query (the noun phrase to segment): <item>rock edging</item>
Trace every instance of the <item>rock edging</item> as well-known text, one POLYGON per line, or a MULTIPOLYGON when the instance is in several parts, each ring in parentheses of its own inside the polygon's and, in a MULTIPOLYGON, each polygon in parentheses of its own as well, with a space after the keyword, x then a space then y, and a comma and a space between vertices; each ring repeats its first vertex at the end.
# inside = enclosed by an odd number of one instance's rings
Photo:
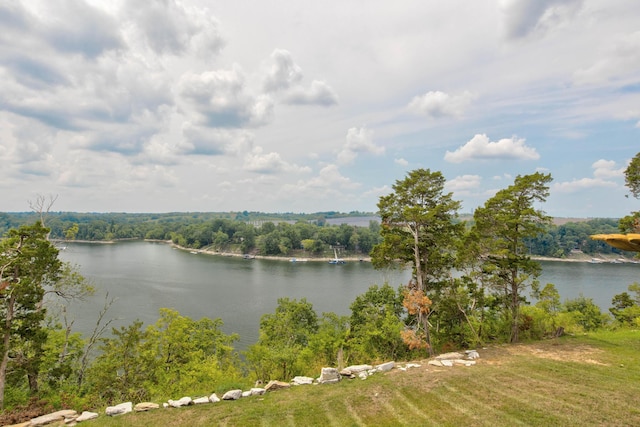
MULTIPOLYGON (((322 368, 319 378, 299 376, 294 377, 290 382, 272 380, 264 388, 256 387, 246 391, 238 389, 228 391, 220 398, 216 393, 193 399, 187 396, 181 398, 177 400, 169 400, 162 404, 163 408, 179 408, 185 406, 238 400, 242 398, 260 395, 293 386, 331 384, 339 382, 344 378, 366 380, 369 376, 379 373, 388 372, 396 368, 401 371, 406 371, 413 368, 420 368, 421 364, 413 363, 407 363, 403 366, 398 366, 394 360, 376 365, 353 365, 340 370, 330 367, 322 368)), ((6 427, 44 426, 49 424, 62 422, 69 426, 99 417, 99 413, 84 411, 80 415, 74 410, 62 410, 35 418, 28 422, 6 427)), ((444 367, 452 367, 456 365, 473 366, 481 355, 475 350, 468 350, 463 352, 454 352, 442 354, 428 361, 427 366, 444 367)), ((105 416, 117 416, 133 412, 140 412, 159 409, 160 405, 152 402, 141 402, 133 406, 133 402, 126 402, 105 408, 105 416)))

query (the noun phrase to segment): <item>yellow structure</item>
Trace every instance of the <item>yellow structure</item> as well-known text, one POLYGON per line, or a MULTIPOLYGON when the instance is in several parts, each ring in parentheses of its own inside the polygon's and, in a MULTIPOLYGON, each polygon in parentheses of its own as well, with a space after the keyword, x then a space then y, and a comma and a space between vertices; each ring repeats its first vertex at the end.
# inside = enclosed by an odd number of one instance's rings
POLYGON ((595 240, 599 240, 603 241, 611 246, 622 250, 629 251, 640 252, 640 234, 597 234, 595 235, 591 235, 590 237, 595 240))

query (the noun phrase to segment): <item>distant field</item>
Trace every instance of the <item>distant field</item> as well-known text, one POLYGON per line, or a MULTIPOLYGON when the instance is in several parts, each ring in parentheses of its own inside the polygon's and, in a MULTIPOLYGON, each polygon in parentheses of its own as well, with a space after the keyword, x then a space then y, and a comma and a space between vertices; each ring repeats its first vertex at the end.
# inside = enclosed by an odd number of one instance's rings
POLYGON ((496 346, 478 349, 481 357, 475 367, 434 368, 421 361, 422 366, 404 372, 396 369, 388 373, 375 375, 366 380, 345 380, 338 384, 317 386, 299 386, 233 402, 224 402, 180 409, 166 409, 111 418, 102 415, 90 424, 94 426, 247 426, 251 425, 272 426, 431 426, 592 426, 640 426, 640 408, 636 399, 640 394, 640 331, 599 332, 578 337, 567 337, 528 344, 496 346))

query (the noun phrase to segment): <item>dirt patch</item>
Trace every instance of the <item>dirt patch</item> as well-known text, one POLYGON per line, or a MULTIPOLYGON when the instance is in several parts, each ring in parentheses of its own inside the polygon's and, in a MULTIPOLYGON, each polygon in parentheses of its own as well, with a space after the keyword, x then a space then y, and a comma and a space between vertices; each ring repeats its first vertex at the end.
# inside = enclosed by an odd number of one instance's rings
POLYGON ((570 346, 541 343, 543 345, 528 344, 530 345, 514 345, 502 348, 505 353, 513 355, 521 355, 530 356, 538 358, 559 361, 566 361, 605 366, 609 365, 598 360, 604 352, 602 350, 585 345, 570 346))

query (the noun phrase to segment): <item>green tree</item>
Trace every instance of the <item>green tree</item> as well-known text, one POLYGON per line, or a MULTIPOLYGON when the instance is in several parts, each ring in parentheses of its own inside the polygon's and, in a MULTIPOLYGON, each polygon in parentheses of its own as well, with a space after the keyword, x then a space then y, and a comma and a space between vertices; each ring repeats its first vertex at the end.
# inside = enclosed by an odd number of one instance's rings
POLYGON ((318 318, 311 304, 304 298, 299 301, 286 298, 279 298, 275 313, 263 315, 260 322, 260 333, 258 342, 249 348, 247 357, 258 379, 266 380, 274 378, 286 380, 298 373, 300 368, 297 364, 299 354, 307 346, 312 335, 318 331, 318 318))
POLYGON ((153 395, 193 392, 207 392, 199 389, 204 384, 213 384, 223 379, 223 373, 231 377, 236 375, 234 362, 235 362, 232 344, 239 338, 235 334, 227 335, 220 330, 223 324, 221 319, 204 318, 196 320, 180 315, 176 310, 162 308, 157 322, 147 328, 144 357, 149 367, 149 379, 152 383, 151 391, 153 395))
POLYGON ((625 182, 631 193, 635 198, 640 198, 640 151, 634 157, 629 164, 624 173, 625 175, 625 182))
MULTIPOLYGON (((418 290, 423 291, 428 298, 437 305, 438 295, 440 289, 446 281, 454 264, 455 258, 455 248, 463 230, 463 225, 455 220, 461 203, 452 199, 452 193, 444 193, 445 177, 439 172, 432 172, 427 169, 419 169, 410 172, 405 179, 397 181, 392 187, 393 193, 380 198, 378 206, 382 224, 381 232, 382 242, 376 245, 371 252, 372 262, 375 268, 386 268, 394 265, 399 261, 401 265, 412 265, 413 281, 418 290)), ((431 342, 428 315, 424 315, 422 327, 431 352, 431 342)))
POLYGON ((47 335, 42 323, 45 316, 45 310, 42 305, 45 289, 48 284, 55 283, 59 277, 62 264, 58 259, 58 250, 46 239, 49 231, 39 222, 32 225, 9 230, 8 236, 0 242, 0 332, 2 339, 2 358, 0 362, 0 408, 4 408, 4 395, 11 353, 19 343, 26 357, 22 359, 23 366, 26 370, 31 391, 37 391, 37 374, 41 360, 42 351, 47 335))
POLYGON ((348 344, 351 357, 357 360, 377 360, 394 359, 404 354, 406 348, 401 337, 401 333, 404 329, 404 323, 402 317, 404 310, 402 303, 403 299, 402 292, 394 290, 390 285, 385 284, 380 287, 373 285, 363 294, 356 297, 350 307, 351 315, 349 320, 350 328, 348 339, 348 344))
POLYGON ((504 302, 506 320, 510 327, 510 342, 517 342, 519 329, 519 311, 525 287, 536 282, 541 270, 539 263, 531 259, 525 240, 538 235, 551 220, 543 211, 535 208, 535 203, 544 202, 548 196, 548 184, 552 179, 550 175, 537 172, 531 175, 517 176, 513 185, 500 191, 474 212, 474 225, 470 234, 471 238, 469 246, 474 248, 478 257, 481 261, 482 273, 485 279, 504 302))
POLYGON ((100 399, 110 404, 129 400, 136 401, 144 401, 150 398, 147 381, 150 375, 149 368, 143 356, 142 350, 146 335, 141 321, 137 320, 130 325, 112 329, 112 337, 102 339, 101 352, 88 371, 86 383, 88 388, 94 392, 100 399))

